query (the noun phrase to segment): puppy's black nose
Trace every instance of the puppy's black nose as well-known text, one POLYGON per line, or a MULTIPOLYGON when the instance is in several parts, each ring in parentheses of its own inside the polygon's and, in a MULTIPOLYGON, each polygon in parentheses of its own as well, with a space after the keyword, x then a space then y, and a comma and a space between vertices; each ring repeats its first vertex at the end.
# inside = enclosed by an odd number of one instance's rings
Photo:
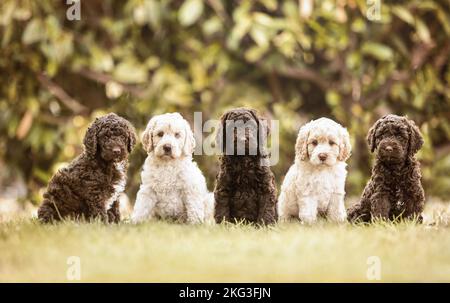
POLYGON ((392 152, 393 151, 393 147, 392 146, 388 146, 385 148, 387 152, 392 152))
POLYGON ((116 155, 116 156, 121 154, 121 150, 120 147, 114 147, 113 150, 112 149, 114 155, 116 155))
POLYGON ((163 144, 163 149, 165 153, 170 153, 172 149, 172 147, 170 145, 166 144, 164 146, 163 144))
POLYGON ((321 161, 325 161, 327 158, 327 154, 325 153, 320 153, 318 156, 321 161))

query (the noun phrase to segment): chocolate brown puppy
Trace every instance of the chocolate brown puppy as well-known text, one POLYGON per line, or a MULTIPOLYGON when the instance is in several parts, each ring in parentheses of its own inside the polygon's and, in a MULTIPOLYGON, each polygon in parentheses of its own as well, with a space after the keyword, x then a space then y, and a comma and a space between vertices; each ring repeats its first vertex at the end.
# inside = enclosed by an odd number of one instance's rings
POLYGON ((126 173, 128 165, 128 156, 136 142, 136 135, 133 126, 126 120, 113 113, 110 113, 94 121, 88 129, 84 138, 84 152, 75 159, 66 167, 59 170, 52 178, 44 195, 44 200, 38 211, 38 217, 41 222, 47 223, 61 220, 65 218, 90 220, 98 218, 104 222, 120 222, 118 195, 124 190, 126 181, 126 173))
POLYGON ((420 164, 414 157, 423 144, 423 139, 418 128, 413 121, 405 117, 394 115, 386 115, 377 121, 369 131, 367 139, 371 152, 375 152, 376 158, 371 177, 364 190, 361 200, 348 210, 348 219, 353 222, 358 221, 369 222, 374 218, 379 218, 387 220, 392 220, 396 218, 405 219, 411 219, 415 217, 421 222, 425 199, 424 191, 421 182, 420 164))
POLYGON ((216 179, 216 184, 214 192, 216 205, 215 212, 215 219, 217 223, 224 221, 234 222, 242 220, 248 223, 267 224, 275 223, 277 218, 276 209, 277 196, 273 173, 268 165, 264 164, 264 160, 267 156, 264 146, 269 129, 254 109, 238 108, 226 112, 221 118, 221 128, 218 133, 217 142, 223 153, 220 158, 220 170, 216 179))

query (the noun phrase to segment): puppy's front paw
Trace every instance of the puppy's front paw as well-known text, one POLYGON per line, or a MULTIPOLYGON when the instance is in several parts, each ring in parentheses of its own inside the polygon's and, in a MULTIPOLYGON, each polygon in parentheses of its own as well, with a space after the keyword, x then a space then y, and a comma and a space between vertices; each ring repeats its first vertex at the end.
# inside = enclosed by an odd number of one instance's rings
POLYGON ((191 225, 202 224, 203 222, 204 221, 197 218, 188 218, 186 221, 186 223, 191 225))
POLYGON ((328 212, 327 216, 328 220, 329 220, 336 223, 342 223, 347 221, 347 214, 345 209, 340 209, 340 210, 332 212, 328 212))
POLYGON ((278 222, 283 223, 289 222, 290 217, 285 215, 280 215, 278 218, 278 222))
POLYGON ((301 208, 298 214, 298 217, 302 223, 303 224, 308 224, 308 225, 316 223, 317 219, 317 209, 315 206, 311 205, 304 206, 306 207, 301 208))
POLYGON ((258 217, 257 222, 260 225, 271 225, 275 224, 277 220, 276 219, 274 216, 269 216, 265 217, 259 218, 258 217))
POLYGON ((119 202, 117 201, 115 201, 107 211, 108 219, 109 223, 119 223, 121 219, 119 208, 119 202))
POLYGON ((216 214, 214 219, 215 221, 215 223, 220 224, 224 222, 231 222, 231 219, 229 215, 225 215, 221 216, 216 214))
POLYGON ((191 214, 193 215, 188 215, 186 219, 186 223, 191 225, 200 224, 204 222, 204 217, 198 214, 191 214))
POLYGON ((344 214, 332 215, 334 216, 328 216, 328 219, 333 222, 338 223, 343 223, 347 221, 347 217, 346 213, 342 213, 344 214))
POLYGON ((141 214, 137 212, 133 212, 131 216, 131 223, 134 224, 139 224, 144 222, 144 221, 153 219, 153 216, 144 216, 141 214))
POLYGON ((301 213, 299 214, 299 218, 302 224, 309 225, 314 224, 317 220, 317 215, 318 214, 309 212, 310 213, 301 213))

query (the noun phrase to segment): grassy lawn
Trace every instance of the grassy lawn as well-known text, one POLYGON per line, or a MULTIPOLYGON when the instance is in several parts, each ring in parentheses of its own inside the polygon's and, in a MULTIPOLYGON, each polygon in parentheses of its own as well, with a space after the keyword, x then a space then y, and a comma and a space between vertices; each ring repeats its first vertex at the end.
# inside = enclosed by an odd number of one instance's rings
POLYGON ((335 225, 325 222, 309 227, 294 223, 281 224, 271 228, 256 228, 248 226, 221 225, 217 226, 186 226, 160 222, 152 222, 134 226, 127 223, 109 226, 98 223, 82 224, 71 222, 50 226, 44 226, 31 219, 0 223, 0 282, 27 281, 66 282, 67 260, 69 256, 81 257, 81 282, 105 281, 190 282, 209 282, 230 281, 257 282, 351 281, 372 282, 366 278, 368 257, 377 256, 381 262, 381 281, 450 281, 450 204, 431 203, 427 205, 426 213, 427 223, 422 225, 404 222, 396 225, 382 222, 369 226, 335 225))

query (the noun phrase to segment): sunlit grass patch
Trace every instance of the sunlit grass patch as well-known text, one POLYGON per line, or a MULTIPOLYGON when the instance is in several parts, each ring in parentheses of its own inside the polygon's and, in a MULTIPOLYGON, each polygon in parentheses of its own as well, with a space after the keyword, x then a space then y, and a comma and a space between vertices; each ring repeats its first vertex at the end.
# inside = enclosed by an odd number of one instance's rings
POLYGON ((105 225, 99 222, 89 223, 66 222, 54 225, 42 225, 33 219, 0 223, 0 281, 67 281, 68 257, 77 256, 81 260, 81 282, 104 281, 193 282, 244 281, 291 282, 314 281, 349 281, 378 282, 367 279, 368 258, 374 256, 380 259, 381 281, 450 281, 450 227, 441 219, 448 215, 433 209, 439 205, 426 210, 427 220, 442 220, 422 224, 406 221, 396 223, 380 222, 371 225, 357 224, 337 225, 322 221, 312 227, 293 222, 267 227, 258 227, 241 224, 224 224, 212 226, 191 226, 161 222, 151 222, 135 225, 124 222, 117 225, 105 225), (433 217, 436 212, 439 216, 433 217))

